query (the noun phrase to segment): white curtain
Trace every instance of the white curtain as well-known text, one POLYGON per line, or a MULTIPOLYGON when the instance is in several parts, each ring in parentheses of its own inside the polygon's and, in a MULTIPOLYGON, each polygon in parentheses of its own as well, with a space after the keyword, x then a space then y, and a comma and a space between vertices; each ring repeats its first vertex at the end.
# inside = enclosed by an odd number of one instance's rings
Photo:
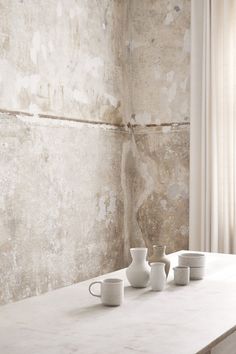
POLYGON ((236 253, 236 0, 192 0, 191 19, 191 117, 190 140, 190 240, 189 249, 196 250, 229 253, 236 253))

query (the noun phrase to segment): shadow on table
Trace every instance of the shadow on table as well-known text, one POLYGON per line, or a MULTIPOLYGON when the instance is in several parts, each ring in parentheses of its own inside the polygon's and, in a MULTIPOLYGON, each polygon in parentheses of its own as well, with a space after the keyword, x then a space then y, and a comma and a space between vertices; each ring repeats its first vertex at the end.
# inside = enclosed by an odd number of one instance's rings
POLYGON ((164 292, 177 292, 183 289, 186 286, 180 286, 175 284, 173 279, 172 281, 168 282, 166 288, 162 291, 153 291, 149 286, 145 288, 134 288, 130 286, 126 287, 125 288, 125 294, 129 295, 129 298, 134 299, 140 299, 142 296, 144 300, 145 299, 153 298, 164 292))
POLYGON ((74 317, 80 319, 85 317, 89 317, 96 316, 100 314, 105 314, 103 313, 111 311, 113 310, 117 308, 118 307, 109 306, 105 306, 100 303, 99 304, 89 305, 91 306, 86 306, 82 308, 75 308, 75 309, 68 312, 68 314, 70 317, 74 317))
POLYGON ((128 295, 129 297, 129 299, 136 300, 134 299, 140 300, 142 297, 145 301, 146 300, 156 297, 160 292, 152 291, 153 290, 149 286, 145 288, 134 288, 130 286, 129 287, 125 287, 125 296, 128 295))
POLYGON ((131 286, 125 286, 124 289, 125 296, 127 295, 129 296, 136 295, 138 292, 139 294, 145 291, 147 289, 145 288, 135 288, 131 286))
POLYGON ((141 297, 146 295, 146 294, 151 292, 150 289, 151 288, 134 288, 130 286, 126 286, 124 289, 124 292, 125 298, 128 297, 130 301, 131 300, 139 299, 141 297))
MULTIPOLYGON (((152 291, 150 287, 142 288, 134 288, 130 286, 125 286, 124 290, 125 294, 125 299, 127 295, 130 299, 135 301, 137 298, 138 302, 142 297, 145 301, 154 298, 164 292, 176 292, 179 290, 183 289, 183 286, 175 286, 174 281, 170 281, 167 285, 164 291, 158 292, 160 291, 152 291)), ((96 316, 103 315, 108 312, 113 311, 120 307, 114 306, 105 306, 100 303, 95 304, 74 309, 68 312, 68 316, 73 317, 78 319, 91 317, 96 316)))
POLYGON ((165 291, 171 292, 175 292, 179 290, 184 288, 186 286, 180 285, 176 285, 173 279, 172 281, 171 281, 168 283, 166 288, 165 291))

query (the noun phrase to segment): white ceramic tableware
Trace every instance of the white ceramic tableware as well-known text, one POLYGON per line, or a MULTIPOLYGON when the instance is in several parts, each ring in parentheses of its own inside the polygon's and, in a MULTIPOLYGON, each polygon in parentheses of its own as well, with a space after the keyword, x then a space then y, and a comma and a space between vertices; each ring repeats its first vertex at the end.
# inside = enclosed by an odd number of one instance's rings
POLYGON ((180 254, 178 258, 179 260, 179 266, 200 267, 204 267, 205 265, 205 258, 206 258, 204 254, 195 252, 191 252, 193 253, 184 253, 180 254))
POLYGON ((190 279, 193 280, 200 280, 204 278, 205 272, 205 267, 191 267, 190 270, 190 279))
POLYGON ((147 248, 131 248, 130 251, 132 259, 132 262, 126 270, 126 275, 129 282, 132 287, 138 288, 142 288, 147 287, 149 282, 150 276, 150 267, 146 259, 147 255, 147 248))
POLYGON ((174 281, 176 285, 187 285, 189 284, 190 276, 190 268, 187 266, 178 266, 173 268, 174 272, 174 281))
POLYGON ((124 299, 124 281, 120 279, 115 279, 109 278, 111 279, 106 279, 102 281, 96 281, 91 283, 89 287, 89 291, 91 295, 101 298, 101 301, 104 305, 109 306, 117 306, 121 305, 124 299), (101 290, 100 289, 100 294, 96 294, 92 292, 92 286, 96 284, 100 284, 101 290))
POLYGON ((155 263, 151 263, 151 267, 150 280, 151 287, 153 291, 163 291, 166 285, 166 278, 165 267, 165 263, 157 262, 153 262, 155 263))
POLYGON ((149 260, 149 264, 158 262, 165 263, 165 268, 166 278, 168 278, 168 276, 170 268, 170 261, 168 257, 165 252, 166 250, 166 246, 164 245, 153 245, 153 253, 149 260))

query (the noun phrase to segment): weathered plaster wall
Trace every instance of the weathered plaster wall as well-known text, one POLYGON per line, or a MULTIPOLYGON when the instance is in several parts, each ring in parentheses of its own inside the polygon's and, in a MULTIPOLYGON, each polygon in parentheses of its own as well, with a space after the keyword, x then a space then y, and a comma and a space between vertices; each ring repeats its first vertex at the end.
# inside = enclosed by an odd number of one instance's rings
POLYGON ((135 181, 132 186, 133 204, 133 208, 135 215, 131 237, 131 244, 141 245, 140 240, 143 240, 146 246, 151 250, 153 244, 159 243, 167 245, 167 252, 173 252, 177 250, 188 248, 188 181, 189 167, 188 163, 189 153, 189 132, 184 125, 178 127, 156 127, 151 130, 143 129, 136 130, 135 139, 135 146, 132 151, 135 164, 135 181))
POLYGON ((121 128, 117 128, 122 122, 122 51, 125 2, 118 0, 50 0, 28 1, 16 0, 0 1, 0 112, 0 229, 0 304, 14 301, 120 268, 124 265, 123 256, 123 197, 121 183, 122 146, 126 138, 121 128), (90 123, 75 122, 62 120, 67 118, 90 123), (42 115, 50 115, 52 119, 43 118, 42 115), (100 122, 112 125, 95 124, 100 122))
POLYGON ((0 303, 5 303, 43 292, 122 267, 127 261, 128 247, 145 244, 150 248, 152 243, 161 242, 167 244, 169 252, 188 246, 188 185, 189 113, 189 42, 190 0, 96 0, 64 0, 36 1, 0 1, 0 112, 0 135, 0 303), (122 124, 130 122, 135 125, 128 133, 123 131, 122 124), (178 121, 179 126, 160 126, 178 121), (52 116, 55 120, 42 118, 42 114, 52 116), (72 118, 77 122, 61 120, 72 118), (12 111, 25 112, 23 115, 12 111), (106 128, 103 123, 112 125, 106 128))
POLYGON ((189 68, 190 62, 190 0, 130 0, 130 20, 129 24, 130 40, 129 45, 131 66, 130 64, 132 108, 133 119, 139 124, 148 124, 152 123, 157 124, 177 122, 189 122, 189 82, 190 72, 189 68))
POLYGON ((121 123, 122 119, 122 54, 124 9, 126 4, 121 0, 36 0, 10 0, 6 1, 0 0, 0 109, 49 114, 87 120, 121 123))
POLYGON ((0 304, 37 294, 123 267, 123 197, 120 180, 121 154, 124 135, 113 128, 102 128, 83 124, 37 119, 33 122, 31 118, 0 115, 0 122, 0 237, 0 304))
POLYGON ((128 257, 128 247, 146 244, 151 249, 153 244, 160 243, 167 245, 167 252, 188 248, 188 212, 189 136, 189 118, 190 40, 190 0, 131 0, 129 8, 129 22, 128 27, 129 39, 126 43, 127 51, 129 79, 129 89, 131 100, 129 107, 131 121, 133 125, 133 136, 127 154, 126 167, 135 178, 126 177, 126 186, 127 190, 125 204, 128 217, 125 228, 127 237, 126 258, 128 257))

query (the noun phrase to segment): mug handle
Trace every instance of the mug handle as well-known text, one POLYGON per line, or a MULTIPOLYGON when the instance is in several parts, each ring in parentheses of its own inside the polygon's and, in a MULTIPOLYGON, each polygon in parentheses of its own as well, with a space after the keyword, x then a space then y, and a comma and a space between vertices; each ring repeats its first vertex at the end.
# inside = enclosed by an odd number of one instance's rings
POLYGON ((96 282, 92 282, 89 286, 89 291, 91 295, 97 297, 101 297, 101 294, 98 295, 93 293, 91 289, 94 284, 102 284, 102 282, 100 281, 94 281, 96 282))

